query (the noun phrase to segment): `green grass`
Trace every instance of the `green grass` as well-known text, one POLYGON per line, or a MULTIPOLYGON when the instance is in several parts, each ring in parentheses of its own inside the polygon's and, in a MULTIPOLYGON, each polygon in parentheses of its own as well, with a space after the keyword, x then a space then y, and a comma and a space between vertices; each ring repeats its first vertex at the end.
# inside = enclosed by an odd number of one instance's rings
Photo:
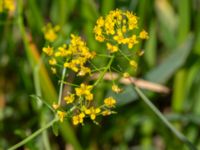
MULTIPOLYGON (((192 1, 188 0, 177 1, 157 0, 144 1, 146 0, 95 0, 59 0, 55 1, 47 0, 40 1, 30 0, 26 1, 20 0, 16 0, 16 12, 12 15, 5 12, 0 13, 0 134, 0 149, 6 149, 19 142, 41 127, 43 127, 53 119, 53 114, 44 103, 41 107, 41 102, 36 100, 30 95, 39 95, 49 106, 58 98, 60 77, 56 77, 51 74, 45 58, 42 54, 42 47, 46 44, 42 32, 42 28, 48 21, 61 26, 61 31, 60 38, 57 44, 62 41, 68 42, 70 33, 78 33, 86 39, 89 47, 98 52, 104 52, 105 47, 94 40, 93 27, 98 17, 102 15, 106 15, 110 10, 117 8, 134 11, 139 18, 140 23, 139 26, 147 30, 150 38, 135 49, 143 49, 146 53, 140 58, 138 70, 135 76, 149 81, 155 83, 162 84, 170 89, 170 93, 166 94, 144 90, 145 94, 151 101, 175 127, 177 131, 184 135, 193 145, 200 149, 199 131, 200 119, 200 79, 199 75, 200 65, 200 11, 198 7, 199 0, 192 1)), ((25 147, 31 150, 40 149, 63 149, 66 147, 72 147, 77 150, 84 149, 123 149, 140 148, 145 150, 156 149, 188 149, 187 144, 168 129, 159 117, 140 99, 132 86, 126 86, 122 84, 124 91, 117 95, 112 92, 110 87, 111 83, 106 81, 101 83, 96 91, 95 96, 98 102, 102 102, 103 98, 109 95, 113 95, 118 100, 118 104, 115 110, 118 113, 111 116, 99 118, 98 121, 100 125, 96 125, 88 120, 84 126, 73 127, 70 119, 68 122, 56 124, 32 140, 25 144, 25 147)), ((121 65, 116 68, 123 71, 128 70, 134 72, 127 65, 124 59, 118 59, 113 62, 121 65)), ((102 57, 96 60, 93 64, 100 65, 105 65, 109 59, 102 57)), ((75 82, 80 83, 77 79, 75 82)), ((73 81, 73 73, 71 76, 73 81)))

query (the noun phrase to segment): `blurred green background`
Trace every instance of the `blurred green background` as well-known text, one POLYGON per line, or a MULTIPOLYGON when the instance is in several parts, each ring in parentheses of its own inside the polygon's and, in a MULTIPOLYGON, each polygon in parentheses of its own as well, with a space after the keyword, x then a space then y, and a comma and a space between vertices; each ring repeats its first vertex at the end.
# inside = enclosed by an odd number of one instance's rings
MULTIPOLYGON (((12 145, 20 141, 52 119, 53 116, 45 106, 42 106, 30 97, 31 94, 36 94, 35 85, 41 86, 42 92, 42 97, 50 104, 56 99, 59 85, 58 82, 59 77, 52 76, 47 65, 42 65, 41 69, 37 70, 37 66, 40 61, 41 50, 45 43, 41 28, 48 22, 60 25, 61 29, 60 41, 67 41, 71 32, 78 33, 86 39, 89 47, 93 50, 101 51, 105 48, 94 40, 93 28, 97 18, 102 15, 106 15, 109 11, 117 8, 132 11, 139 17, 139 26, 148 31, 150 39, 136 48, 146 51, 139 61, 139 67, 136 76, 140 78, 167 86, 171 91, 166 94, 153 92, 145 90, 146 94, 159 109, 176 128, 181 132, 195 145, 200 149, 200 49, 200 0, 53 0, 25 0, 21 2, 17 0, 15 14, 10 14, 3 11, 0 15, 0 149, 6 149, 12 145)), ((121 150, 131 149, 136 150, 161 150, 188 149, 185 145, 178 140, 132 90, 132 86, 124 86, 124 92, 114 96, 118 99, 117 114, 99 119, 100 126, 87 121, 84 126, 75 127, 68 123, 59 124, 59 135, 55 136, 51 128, 30 142, 26 144, 26 148, 31 150, 44 149, 49 149, 49 142, 51 150, 62 149, 88 149, 92 150, 101 149, 108 150, 112 149, 121 150)), ((104 82, 99 86, 95 97, 101 101, 106 95, 113 94, 110 90, 110 83, 104 82)), ((121 65, 122 70, 130 70, 122 60, 118 60, 121 65)), ((102 65, 106 63, 106 59, 100 59, 94 63, 102 65)))

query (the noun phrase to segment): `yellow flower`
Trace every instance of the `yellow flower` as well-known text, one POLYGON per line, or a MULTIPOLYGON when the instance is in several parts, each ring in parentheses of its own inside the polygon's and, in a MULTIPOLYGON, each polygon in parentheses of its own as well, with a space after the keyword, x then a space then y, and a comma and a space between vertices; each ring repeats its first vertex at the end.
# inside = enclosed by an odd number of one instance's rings
POLYGON ((52 56, 53 54, 53 48, 49 46, 45 47, 43 47, 42 51, 48 55, 48 56, 52 56))
POLYGON ((43 29, 45 39, 51 42, 54 42, 57 38, 57 32, 59 31, 60 27, 58 25, 54 27, 52 27, 51 23, 48 23, 47 26, 46 25, 43 29))
MULTIPOLYGON (((116 10, 110 11, 108 15, 104 17, 99 17, 94 28, 95 38, 98 42, 108 41, 110 42, 111 40, 115 43, 119 44, 120 45, 127 45, 129 49, 133 48, 134 45, 138 43, 137 39, 139 38, 146 39, 148 38, 148 36, 146 32, 142 31, 140 35, 136 34, 139 32, 135 30, 138 30, 138 19, 136 15, 129 11, 124 11, 117 9, 116 10)), ((106 43, 107 47, 110 52, 114 52, 118 51, 118 45, 115 46, 110 44, 110 43, 106 43)))
POLYGON ((93 95, 90 91, 92 90, 93 86, 84 84, 83 82, 79 88, 75 88, 76 94, 78 96, 85 96, 86 100, 90 101, 93 100, 93 95))
POLYGON ((109 110, 104 110, 102 113, 103 116, 106 116, 111 114, 111 111, 109 110))
POLYGON ((123 90, 120 88, 115 84, 112 85, 112 89, 115 93, 119 93, 123 90))
POLYGON ((12 13, 12 11, 13 13, 16 7, 15 4, 15 0, 0 0, 0 12, 4 12, 2 11, 7 10, 12 13))
POLYGON ((97 20, 97 23, 99 27, 102 27, 104 25, 104 21, 103 17, 99 17, 97 20))
POLYGON ((104 100, 104 104, 108 107, 114 107, 116 103, 116 101, 113 97, 109 97, 104 100))
POLYGON ((130 65, 136 69, 137 69, 138 64, 137 63, 135 60, 132 60, 128 63, 130 63, 130 65))
POLYGON ((55 67, 51 67, 51 70, 54 75, 55 73, 56 75, 57 71, 55 67))
POLYGON ((60 111, 58 111, 57 114, 60 121, 61 122, 63 122, 65 115, 66 117, 66 112, 60 111))
POLYGON ((107 43, 107 49, 112 53, 113 53, 118 51, 118 47, 109 43, 107 43))
POLYGON ((66 62, 65 64, 64 62, 64 67, 72 69, 74 72, 78 72, 79 69, 78 68, 74 62, 66 62))
POLYGON ((51 58, 49 61, 49 64, 52 65, 56 65, 57 63, 56 59, 55 58, 51 58))
POLYGON ((74 99, 75 99, 74 94, 70 94, 70 95, 64 97, 64 101, 65 100, 67 104, 73 103, 74 99))
POLYGON ((59 108, 59 105, 58 104, 54 102, 52 105, 52 106, 55 110, 59 108))
POLYGON ((100 113, 101 109, 99 108, 90 107, 90 108, 85 110, 85 114, 90 115, 91 120, 95 120, 96 116, 96 114, 100 113))
POLYGON ((56 57, 60 57, 58 56, 64 57, 68 56, 72 54, 72 51, 68 49, 67 50, 67 45, 65 44, 61 45, 63 46, 58 47, 58 50, 55 54, 56 57))
POLYGON ((129 78, 130 76, 130 74, 126 72, 124 73, 123 74, 124 79, 125 78, 129 78))
POLYGON ((148 39, 149 38, 148 33, 144 30, 140 32, 139 37, 142 39, 148 39))
POLYGON ((133 35, 133 36, 129 38, 128 44, 128 48, 131 49, 134 45, 138 43, 136 35, 133 35))
POLYGON ((83 76, 87 74, 88 72, 90 74, 91 73, 91 69, 87 67, 81 66, 80 70, 78 74, 78 76, 83 76))
POLYGON ((72 121, 74 125, 78 125, 80 122, 82 124, 84 120, 85 114, 83 113, 81 113, 72 117, 72 121))

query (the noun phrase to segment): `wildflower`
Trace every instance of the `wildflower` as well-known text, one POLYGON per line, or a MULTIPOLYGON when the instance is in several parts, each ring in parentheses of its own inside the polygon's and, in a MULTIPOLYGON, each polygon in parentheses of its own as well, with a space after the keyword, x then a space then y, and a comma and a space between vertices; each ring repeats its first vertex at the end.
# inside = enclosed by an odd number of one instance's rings
POLYGON ((72 54, 72 51, 68 49, 67 50, 67 45, 65 44, 61 45, 63 46, 58 47, 58 50, 55 54, 56 57, 60 57, 58 56, 63 57, 64 57, 68 56, 72 54))
POLYGON ((91 69, 87 67, 81 66, 80 70, 78 74, 78 76, 83 76, 88 73, 90 74, 91 73, 91 69))
POLYGON ((73 116, 72 119, 74 125, 78 125, 80 122, 82 124, 84 120, 85 114, 84 113, 80 113, 80 114, 73 116))
POLYGON ((52 105, 52 106, 55 110, 59 108, 59 105, 58 104, 54 102, 52 105))
POLYGON ((96 116, 96 114, 100 113, 101 109, 99 108, 90 107, 90 108, 85 110, 85 114, 90 115, 91 120, 95 120, 96 116))
POLYGON ((51 67, 51 70, 54 75, 55 73, 56 75, 57 71, 55 67, 51 67))
POLYGON ((139 37, 142 39, 148 39, 149 38, 148 33, 144 30, 140 32, 139 37))
POLYGON ((60 111, 58 111, 57 114, 60 121, 61 122, 63 122, 65 115, 66 117, 66 112, 60 111))
POLYGON ((130 65, 136 69, 137 69, 138 64, 137 63, 135 60, 131 60, 129 63, 130 65))
POLYGON ((104 104, 108 107, 114 107, 116 103, 116 101, 113 97, 109 97, 104 100, 104 104))
POLYGON ((104 110, 102 113, 103 116, 106 116, 111 114, 112 112, 109 110, 104 110))
POLYGON ((120 88, 115 84, 112 85, 112 89, 115 93, 119 93, 123 90, 120 88))
POLYGON ((53 54, 53 48, 49 46, 47 47, 45 47, 41 50, 49 56, 52 56, 53 54))
POLYGON ((56 58, 58 56, 66 57, 69 56, 70 59, 66 59, 66 62, 64 63, 64 67, 69 68, 75 72, 79 72, 78 73, 79 76, 83 76, 91 72, 90 68, 86 67, 85 66, 86 62, 90 59, 95 58, 93 57, 97 54, 94 52, 90 52, 88 47, 87 47, 85 42, 81 39, 82 38, 73 34, 71 34, 71 40, 69 45, 67 49, 66 50, 66 46, 64 47, 60 47, 56 53, 55 54, 56 58))
MULTIPOLYGON (((138 38, 144 39, 148 39, 148 35, 146 31, 143 30, 139 35, 134 31, 138 30, 138 19, 136 15, 129 11, 124 11, 117 9, 113 11, 110 11, 108 15, 104 17, 101 16, 97 21, 95 27, 94 26, 95 39, 100 42, 113 40, 114 44, 116 42, 117 44, 122 45, 127 45, 129 49, 132 49, 134 45, 136 45, 138 42, 138 38)), ((112 45, 111 43, 107 43, 107 49, 112 53, 117 52, 118 50, 118 45, 112 45)))
POLYGON ((72 69, 74 72, 78 72, 79 69, 78 68, 74 62, 66 62, 65 64, 64 62, 64 67, 72 69))
POLYGON ((138 50, 136 54, 139 56, 142 56, 144 53, 144 51, 142 50, 138 50))
POLYGON ((15 0, 1 0, 0 3, 0 12, 4 12, 2 11, 6 10, 12 13, 12 11, 13 13, 16 7, 15 4, 15 0))
POLYGON ((74 94, 70 94, 70 95, 64 97, 64 101, 65 100, 67 104, 73 103, 73 102, 75 98, 74 99, 74 94))
POLYGON ((107 48, 110 52, 111 53, 117 52, 118 51, 118 47, 109 43, 107 43, 107 48))
POLYGON ((86 100, 90 101, 93 100, 93 95, 90 91, 92 90, 93 86, 84 84, 83 82, 79 88, 75 88, 76 94, 78 96, 85 96, 86 100))
POLYGON ((124 79, 125 78, 129 78, 130 76, 130 74, 126 72, 124 73, 123 74, 124 79))
POLYGON ((51 42, 54 42, 57 38, 57 33, 60 29, 60 27, 58 25, 53 27, 51 23, 48 23, 47 26, 46 25, 43 29, 45 39, 51 42))
POLYGON ((56 65, 57 63, 56 59, 55 58, 51 58, 49 61, 49 64, 52 65, 56 65))

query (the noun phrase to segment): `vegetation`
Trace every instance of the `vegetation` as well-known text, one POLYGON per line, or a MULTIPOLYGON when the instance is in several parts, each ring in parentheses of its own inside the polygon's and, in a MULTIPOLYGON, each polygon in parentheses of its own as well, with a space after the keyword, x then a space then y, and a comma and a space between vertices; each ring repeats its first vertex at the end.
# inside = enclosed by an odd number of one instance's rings
POLYGON ((200 80, 199 76, 200 64, 199 58, 200 54, 200 0, 194 0, 108 0, 59 0, 55 1, 45 0, 0 0, 0 107, 0 150, 21 148, 34 150, 35 149, 74 149, 78 150, 87 149, 93 150, 98 149, 140 149, 144 150, 157 149, 162 150, 167 149, 189 149, 194 150, 200 148, 199 131, 200 119, 200 80))

